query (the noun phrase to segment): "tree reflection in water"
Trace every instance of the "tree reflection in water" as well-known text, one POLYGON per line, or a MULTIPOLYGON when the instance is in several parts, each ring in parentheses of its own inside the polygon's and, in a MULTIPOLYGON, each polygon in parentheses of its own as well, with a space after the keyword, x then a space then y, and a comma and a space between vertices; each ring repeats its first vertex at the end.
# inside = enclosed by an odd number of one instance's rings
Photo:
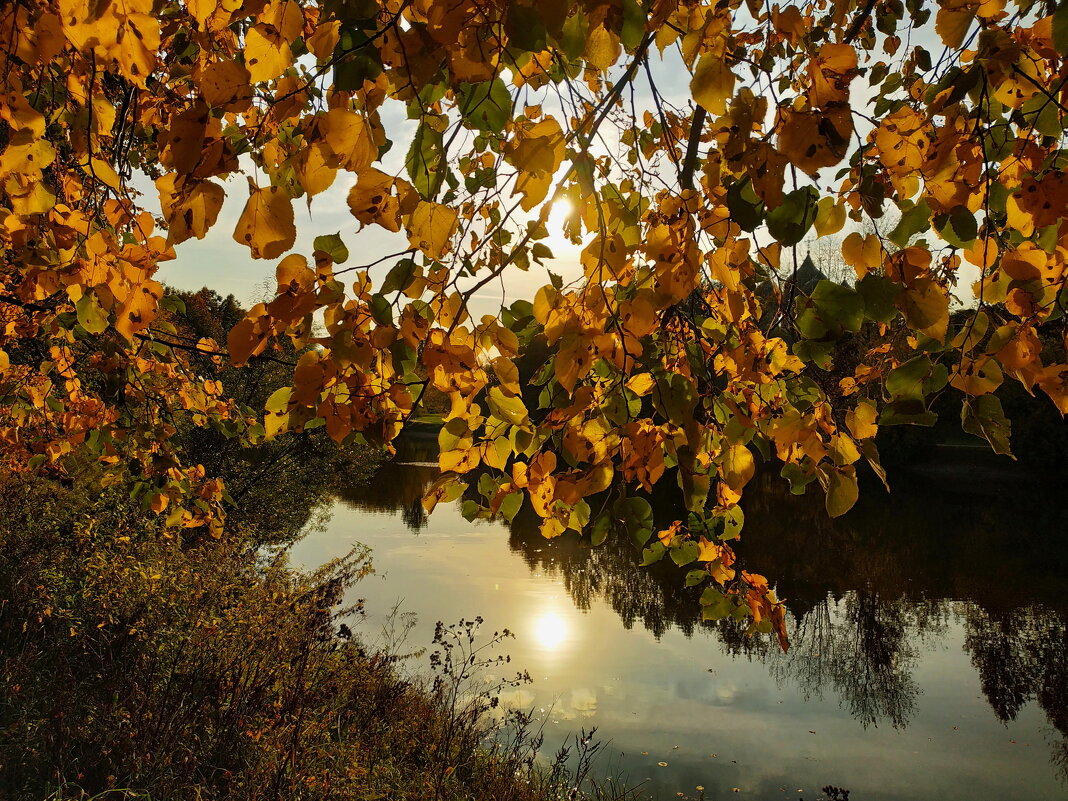
MULTIPOLYGON (((1060 496, 1024 480, 1014 485, 995 468, 983 463, 954 470, 943 466, 939 475, 898 475, 892 498, 871 486, 851 514, 832 522, 827 516, 818 492, 793 497, 782 480, 765 470, 747 489, 745 538, 737 550, 746 567, 771 577, 790 610, 792 647, 786 655, 766 636, 748 637, 736 621, 701 622, 698 617, 700 588, 681 587, 680 572, 668 562, 639 568, 631 543, 611 538, 596 549, 570 535, 548 542, 539 535, 536 516, 525 508, 509 526, 509 546, 531 569, 560 577, 575 606, 586 611, 598 600, 609 605, 628 629, 638 623, 658 638, 670 630, 715 637, 731 655, 764 662, 779 683, 794 682, 806 698, 832 694, 864 725, 906 726, 917 705, 919 689, 912 675, 924 642, 937 642, 949 624, 965 626, 965 646, 978 673, 983 691, 999 721, 1012 721, 1027 702, 1036 701, 1057 733, 1052 761, 1068 778, 1068 609, 1068 543, 1062 542, 1060 496)), ((408 445, 397 461, 382 466, 367 489, 347 487, 339 499, 363 511, 399 513, 413 533, 427 528, 420 501, 424 489, 436 477, 434 440, 408 445)), ((678 513, 653 497, 658 523, 667 525, 678 513)))

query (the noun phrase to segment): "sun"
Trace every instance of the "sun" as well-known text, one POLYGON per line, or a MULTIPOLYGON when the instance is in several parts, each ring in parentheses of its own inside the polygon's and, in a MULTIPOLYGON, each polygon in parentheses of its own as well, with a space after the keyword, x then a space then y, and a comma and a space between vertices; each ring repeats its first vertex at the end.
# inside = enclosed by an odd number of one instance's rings
POLYGON ((542 648, 548 651, 557 651, 568 637, 569 633, 569 627, 567 621, 559 614, 555 612, 545 612, 533 621, 534 627, 534 635, 537 642, 542 648))

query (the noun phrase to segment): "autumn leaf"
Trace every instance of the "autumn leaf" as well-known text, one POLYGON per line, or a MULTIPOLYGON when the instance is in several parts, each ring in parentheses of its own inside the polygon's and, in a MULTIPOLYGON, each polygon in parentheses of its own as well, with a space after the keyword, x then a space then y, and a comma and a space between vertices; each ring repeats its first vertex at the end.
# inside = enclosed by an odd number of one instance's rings
POLYGON ((458 215, 456 211, 444 205, 420 200, 408 220, 409 239, 412 245, 432 259, 441 259, 448 250, 451 238, 458 224, 458 215))
POLYGON ((245 66, 235 61, 217 61, 210 64, 200 72, 197 78, 197 84, 205 101, 212 106, 226 110, 240 112, 248 109, 252 101, 251 73, 245 66))
POLYGON ((690 89, 696 102, 711 114, 719 116, 725 113, 727 101, 733 94, 736 77, 732 70, 726 63, 723 55, 711 52, 703 54, 697 63, 690 85, 690 89))
POLYGON ((292 204, 289 197, 278 187, 257 188, 250 179, 250 196, 235 228, 233 236, 234 240, 249 247, 253 258, 275 258, 290 249, 295 242, 296 232, 292 204))

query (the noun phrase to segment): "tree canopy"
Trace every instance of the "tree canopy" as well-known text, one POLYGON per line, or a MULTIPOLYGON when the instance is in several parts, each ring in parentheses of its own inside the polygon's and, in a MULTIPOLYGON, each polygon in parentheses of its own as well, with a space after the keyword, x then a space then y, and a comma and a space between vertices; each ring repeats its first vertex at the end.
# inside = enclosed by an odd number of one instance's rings
POLYGON ((867 464, 885 481, 874 439, 881 426, 934 423, 933 399, 956 392, 964 429, 1009 454, 1009 425, 995 390, 1008 379, 1068 410, 1064 309, 1068 240, 1065 132, 1068 97, 1068 7, 1027 0, 801 0, 797 4, 698 0, 92 0, 13 0, 0 11, 0 371, 0 438, 6 470, 60 470, 71 460, 98 460, 176 528, 223 531, 225 486, 171 443, 182 426, 207 426, 250 443, 320 426, 337 443, 392 441, 433 389, 451 400, 439 440, 441 473, 425 505, 466 496, 469 516, 514 515, 529 502, 549 538, 574 529, 598 544, 610 535, 630 537, 649 563, 668 556, 704 586, 705 617, 739 616, 782 636, 783 609, 763 576, 736 569, 730 542, 743 528, 739 501, 759 462, 774 463, 796 493, 818 483, 832 517, 847 512, 858 496, 857 466, 867 464), (216 224, 225 203, 242 209, 232 238, 275 269, 277 294, 253 307, 221 340, 191 336, 172 322, 182 300, 166 292, 156 271, 216 224), (240 404, 205 364, 243 366, 258 359, 289 363, 293 378, 259 409, 240 404), (317 231, 312 253, 296 253, 296 200, 309 205, 335 183, 345 187, 353 224, 343 231, 317 231), (470 314, 475 293, 517 270, 546 274, 543 288, 476 320, 470 314), (804 284, 810 237, 835 237, 855 279, 804 284), (548 243, 552 209, 566 210, 559 235, 580 248, 581 278, 564 281, 548 243), (678 485, 680 519, 661 529, 642 494, 667 481, 678 485), (399 251, 370 261, 352 257, 371 228, 395 234, 399 251), (233 192, 233 175, 248 175, 248 191, 233 192))

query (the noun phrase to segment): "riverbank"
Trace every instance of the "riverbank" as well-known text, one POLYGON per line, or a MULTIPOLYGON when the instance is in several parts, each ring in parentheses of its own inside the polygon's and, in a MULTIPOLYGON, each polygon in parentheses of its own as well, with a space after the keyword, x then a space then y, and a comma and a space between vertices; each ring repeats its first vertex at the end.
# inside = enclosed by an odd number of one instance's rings
MULTIPOLYGON (((509 682, 485 686, 477 669, 503 655, 501 636, 486 638, 474 623, 442 628, 431 647, 440 653, 434 674, 414 679, 402 674, 400 654, 360 642, 362 606, 339 608, 343 595, 372 570, 367 553, 359 549, 312 572, 293 569, 281 554, 267 559, 254 537, 236 530, 217 541, 185 541, 163 532, 154 517, 134 508, 120 486, 101 492, 86 476, 67 483, 22 477, 0 479, 0 598, 0 677, 5 701, 0 706, 0 797, 65 799, 107 797, 186 799, 407 799, 548 801, 584 779, 567 774, 563 762, 547 766, 536 759, 539 740, 524 715, 496 715, 496 696, 509 682), (475 647, 498 645, 470 660, 475 647)), ((607 797, 589 784, 590 797, 607 797)))

